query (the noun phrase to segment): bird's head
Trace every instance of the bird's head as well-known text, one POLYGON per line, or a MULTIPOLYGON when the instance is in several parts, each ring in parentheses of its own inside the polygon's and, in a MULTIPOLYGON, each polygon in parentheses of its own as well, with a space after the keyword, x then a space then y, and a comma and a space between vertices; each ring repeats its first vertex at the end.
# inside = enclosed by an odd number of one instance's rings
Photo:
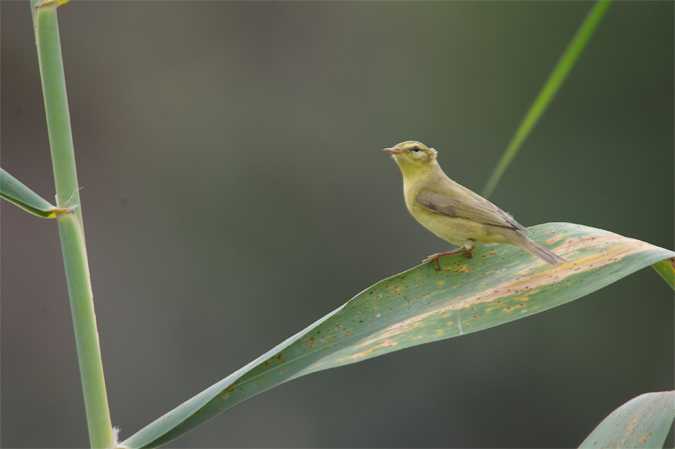
POLYGON ((397 162, 403 172, 412 171, 418 171, 423 168, 436 166, 437 151, 424 145, 420 142, 416 141, 406 141, 398 144, 392 148, 385 148, 384 151, 389 152, 397 162))

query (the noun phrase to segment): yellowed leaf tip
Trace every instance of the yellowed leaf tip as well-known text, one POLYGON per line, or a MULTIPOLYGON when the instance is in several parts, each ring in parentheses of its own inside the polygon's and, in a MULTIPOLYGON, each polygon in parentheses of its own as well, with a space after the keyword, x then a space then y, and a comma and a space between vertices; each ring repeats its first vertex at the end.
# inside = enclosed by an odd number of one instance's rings
POLYGON ((75 206, 65 207, 54 207, 47 210, 51 212, 47 217, 48 218, 53 218, 57 215, 60 214, 68 213, 72 213, 76 210, 78 206, 76 204, 75 206))

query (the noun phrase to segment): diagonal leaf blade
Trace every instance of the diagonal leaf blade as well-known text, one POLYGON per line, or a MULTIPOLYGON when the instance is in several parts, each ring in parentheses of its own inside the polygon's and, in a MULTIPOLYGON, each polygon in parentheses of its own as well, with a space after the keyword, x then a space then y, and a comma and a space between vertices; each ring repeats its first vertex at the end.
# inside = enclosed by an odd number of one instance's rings
POLYGON ((4 198, 10 202, 27 211, 43 218, 55 218, 56 212, 64 210, 55 207, 8 173, 4 169, 0 168, 0 197, 4 198))
POLYGON ((658 262, 653 265, 654 269, 659 273, 668 284, 671 288, 675 289, 675 258, 670 258, 658 262))
POLYGON ((600 423, 581 445, 580 448, 595 448, 600 447, 623 448, 662 448, 666 438, 675 418, 675 391, 667 391, 643 394, 623 404, 600 423))
POLYGON ((470 260, 460 254, 441 258, 442 271, 436 271, 429 262, 381 281, 362 292, 345 304, 250 363, 142 429, 121 444, 129 448, 154 447, 167 443, 218 414, 268 389, 307 374, 353 363, 409 347, 462 335, 510 322, 566 303, 595 291, 636 271, 664 259, 675 256, 675 252, 602 230, 568 223, 551 223, 530 228, 531 237, 569 260, 570 264, 549 266, 513 245, 499 245, 478 248, 470 260))

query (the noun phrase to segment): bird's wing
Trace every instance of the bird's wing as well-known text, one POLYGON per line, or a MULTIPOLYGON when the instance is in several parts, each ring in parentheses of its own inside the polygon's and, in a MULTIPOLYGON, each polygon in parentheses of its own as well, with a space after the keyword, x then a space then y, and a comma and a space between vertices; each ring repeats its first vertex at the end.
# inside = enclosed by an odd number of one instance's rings
POLYGON ((529 231, 517 222, 509 215, 487 200, 477 195, 465 196, 461 199, 449 198, 443 195, 429 191, 421 191, 415 199, 418 205, 428 210, 452 217, 467 219, 476 222, 491 225, 506 227, 528 232, 529 231))

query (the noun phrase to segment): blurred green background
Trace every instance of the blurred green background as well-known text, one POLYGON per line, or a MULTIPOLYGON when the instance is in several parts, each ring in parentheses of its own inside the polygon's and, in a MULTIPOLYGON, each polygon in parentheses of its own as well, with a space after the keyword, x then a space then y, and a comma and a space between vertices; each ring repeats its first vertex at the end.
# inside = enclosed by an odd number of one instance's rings
MULTIPOLYGON (((441 165, 453 179, 479 192, 525 112, 592 4, 575 2, 72 2, 58 9, 95 300, 113 422, 127 436, 382 279, 418 264, 424 256, 450 247, 417 224, 404 208, 400 170, 381 149, 412 138, 439 149, 441 165)), ((296 380, 250 400, 172 443, 170 447, 576 447, 608 413, 637 394, 674 388, 673 293, 650 268, 569 305, 509 325, 400 352, 296 380)), ((491 199, 525 225, 565 220, 601 228, 673 249, 673 206, 673 2, 615 2, 574 70, 491 199)), ((1 218, 2 272, 2 447, 82 447, 88 444, 74 341, 56 222, 38 219, 3 201, 1 218)), ((2 167, 51 201, 54 191, 30 8, 27 2, 1 2, 2 167)))

